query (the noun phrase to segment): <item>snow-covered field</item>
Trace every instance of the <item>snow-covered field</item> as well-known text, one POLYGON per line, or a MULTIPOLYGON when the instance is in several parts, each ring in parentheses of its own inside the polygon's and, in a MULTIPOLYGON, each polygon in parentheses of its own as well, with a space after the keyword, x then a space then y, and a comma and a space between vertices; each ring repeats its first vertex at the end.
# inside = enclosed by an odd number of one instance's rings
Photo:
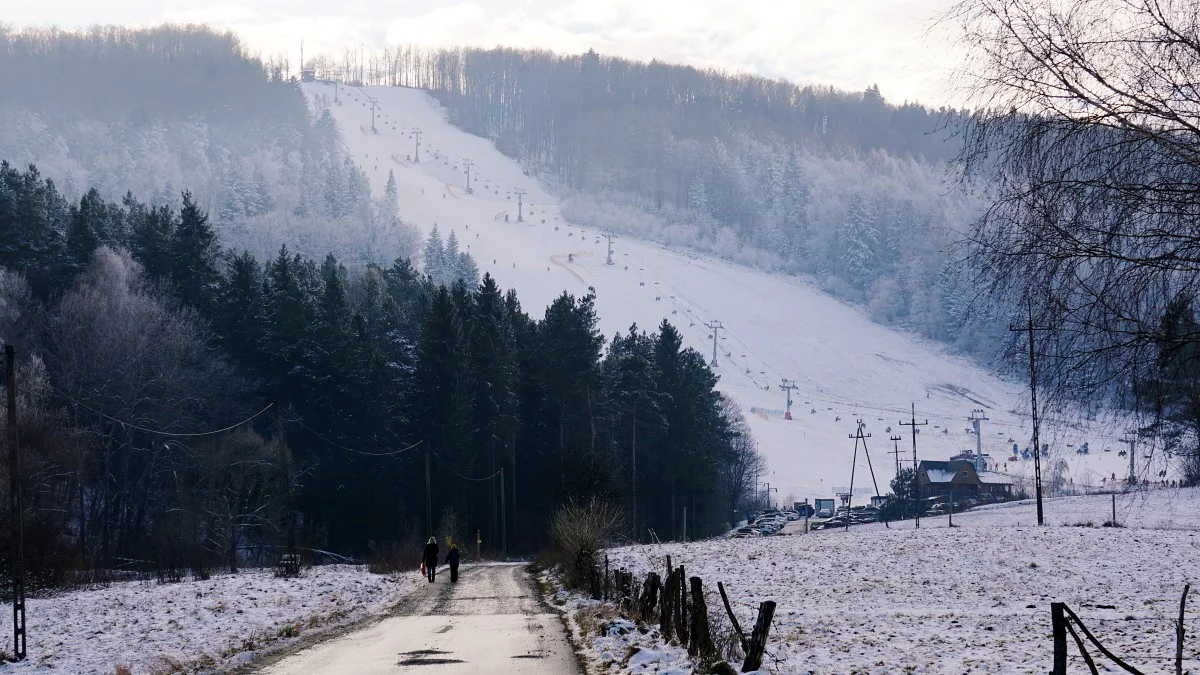
MULTIPOLYGON (((681 329, 687 344, 712 358, 711 321, 720 321, 717 371, 721 388, 741 404, 773 474, 761 478, 779 490, 775 498, 830 497, 849 482, 856 420, 862 419, 870 433, 874 467, 884 493, 893 472, 888 435, 905 434, 904 457, 910 457, 907 429, 899 426, 915 401, 917 420, 930 420, 921 430, 919 450, 923 459, 943 459, 976 445, 965 420, 974 408, 988 411, 981 436, 984 450, 1003 465, 1014 443, 1026 447, 1030 435, 1022 382, 1006 382, 935 345, 871 322, 861 311, 844 305, 797 278, 768 274, 705 256, 669 250, 660 244, 623 237, 614 241, 613 265, 606 265, 608 245, 601 233, 566 222, 555 197, 487 141, 447 124, 437 104, 423 91, 393 87, 341 88, 342 105, 331 108, 352 154, 370 177, 375 194, 382 194, 390 171, 396 173, 400 216, 428 233, 436 222, 444 237, 452 230, 481 266, 506 288, 516 288, 526 310, 537 313, 564 290, 580 295, 595 287, 602 331, 609 336, 634 324, 651 331, 665 318, 681 329), (783 420, 784 395, 779 386, 783 377, 797 381, 792 421, 783 420), (377 102, 376 134, 372 132, 367 94, 377 102), (465 193, 465 161, 470 159, 473 194, 465 193), (518 223, 517 190, 524 190, 523 223, 518 223), (419 163, 415 162, 416 128, 422 131, 419 163)), ((1128 462, 1117 455, 1123 425, 1086 430, 1062 423, 1043 428, 1043 438, 1052 445, 1047 475, 1061 458, 1063 481, 1099 485, 1103 476, 1126 477, 1128 462), (1076 455, 1075 448, 1087 440, 1092 451, 1089 456, 1076 455)), ((856 502, 871 491, 865 456, 859 452, 856 502)), ((333 98, 333 85, 304 84, 309 97, 333 98)), ((1006 470, 1019 477, 1032 473, 1031 461, 1008 462, 1006 470)), ((1164 467, 1139 459, 1139 471, 1152 478, 1164 467)))
POLYGON ((27 603, 28 661, 0 666, 0 673, 68 673, 72 675, 111 675, 118 666, 128 667, 134 675, 212 670, 219 672, 251 660, 257 651, 281 647, 311 631, 343 625, 384 611, 415 587, 420 578, 416 573, 397 578, 370 574, 363 567, 339 565, 307 568, 299 578, 283 579, 266 570, 244 571, 236 575, 218 575, 206 581, 185 581, 177 583, 125 582, 94 590, 65 593, 54 597, 30 599, 27 603))
MULTIPOLYGON (((919 531, 906 523, 887 528, 873 526, 758 539, 625 547, 610 550, 611 564, 642 572, 663 569, 666 554, 710 585, 724 581, 743 627, 752 625, 759 601, 771 599, 778 603, 765 671, 780 673, 1045 673, 1051 668, 1050 602, 1065 601, 1110 650, 1144 672, 1167 672, 1175 655, 1175 618, 1183 585, 1196 582, 1200 549, 1200 489, 1149 491, 1118 496, 1118 528, 1098 527, 1112 513, 1110 495, 1049 499, 1044 503, 1050 527, 1037 528, 1033 503, 1003 505, 955 516, 955 528, 947 529, 945 517, 923 519, 919 531)), ((1193 608, 1186 622, 1185 673, 1200 670, 1200 613, 1193 608)), ((1073 670, 1085 668, 1081 660, 1072 659, 1073 670)))

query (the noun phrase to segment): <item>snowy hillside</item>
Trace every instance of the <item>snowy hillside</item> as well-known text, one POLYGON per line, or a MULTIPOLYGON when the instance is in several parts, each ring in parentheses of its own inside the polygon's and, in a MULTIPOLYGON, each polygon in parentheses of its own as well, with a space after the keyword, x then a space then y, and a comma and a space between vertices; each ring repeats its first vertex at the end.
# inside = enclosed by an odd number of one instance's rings
MULTIPOLYGON (((965 418, 975 409, 985 409, 990 420, 983 423, 982 445, 1001 469, 1020 476, 1032 473, 1030 461, 1007 462, 1013 444, 1029 445, 1029 426, 1020 383, 1003 381, 941 348, 871 322, 863 313, 837 301, 795 278, 775 276, 706 257, 670 250, 651 242, 619 238, 613 242, 613 265, 606 265, 608 244, 602 234, 564 221, 554 197, 488 141, 448 125, 436 102, 421 90, 371 86, 364 90, 341 87, 333 111, 350 151, 369 176, 376 194, 381 194, 391 170, 397 179, 400 216, 428 233, 436 222, 444 236, 452 230, 485 271, 503 286, 517 288, 528 311, 536 312, 565 290, 578 296, 595 287, 602 331, 609 336, 634 324, 651 330, 665 318, 681 329, 687 344, 712 358, 711 322, 720 321, 717 367, 721 389, 741 403, 772 473, 761 480, 770 483, 775 499, 824 497, 849 484, 856 423, 861 418, 870 434, 871 459, 882 492, 895 471, 889 435, 903 435, 902 458, 912 459, 908 429, 897 424, 915 401, 917 420, 930 420, 918 436, 920 458, 943 459, 976 445, 965 418), (783 378, 796 381, 792 421, 782 419, 785 397, 779 386, 783 378), (468 161, 473 195, 465 191, 468 161), (517 194, 524 192, 519 223, 517 194), (370 99, 374 99, 375 134, 370 99)), ((1118 456, 1120 428, 1084 431, 1064 425, 1047 431, 1043 440, 1052 444, 1048 476, 1059 458, 1064 482, 1099 485, 1101 476, 1127 476, 1128 461, 1118 456), (1085 440, 1093 451, 1086 458, 1075 453, 1085 440)), ((334 99, 333 84, 304 84, 307 96, 334 99)), ((867 462, 860 452, 856 486, 870 486, 867 462)), ((1155 478, 1162 466, 1138 467, 1155 478)))

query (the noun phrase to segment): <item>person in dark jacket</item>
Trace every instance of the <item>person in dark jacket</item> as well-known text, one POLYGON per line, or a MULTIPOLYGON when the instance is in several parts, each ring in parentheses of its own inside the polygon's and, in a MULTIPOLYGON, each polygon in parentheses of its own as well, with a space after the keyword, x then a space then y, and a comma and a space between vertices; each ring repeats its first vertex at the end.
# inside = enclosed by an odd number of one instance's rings
POLYGON ((435 580, 436 568, 438 563, 439 553, 439 548, 434 537, 430 537, 424 551, 424 564, 428 581, 432 584, 435 580))
POLYGON ((447 554, 445 562, 450 566, 451 580, 452 583, 456 583, 458 578, 458 571, 460 559, 460 553, 457 544, 452 544, 450 549, 447 554))

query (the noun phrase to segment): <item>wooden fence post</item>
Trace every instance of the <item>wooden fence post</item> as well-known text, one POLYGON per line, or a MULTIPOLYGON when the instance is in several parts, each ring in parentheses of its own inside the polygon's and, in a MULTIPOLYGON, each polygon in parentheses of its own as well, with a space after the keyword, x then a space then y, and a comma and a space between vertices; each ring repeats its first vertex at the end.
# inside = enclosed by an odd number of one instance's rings
POLYGON ((725 608, 735 632, 738 636, 741 647, 744 653, 749 646, 745 635, 732 609, 726 592, 722 582, 718 582, 718 589, 725 608))
POLYGON ((1067 659, 1067 643, 1065 607, 1064 603, 1051 603, 1053 650, 1053 662, 1051 675, 1066 675, 1067 659))
POLYGON ((750 640, 742 670, 741 672, 752 672, 760 669, 772 620, 777 604, 773 601, 764 601, 760 605, 757 619, 750 640))
POLYGON ((677 607, 676 630, 682 645, 690 644, 689 625, 689 617, 687 595, 687 579, 684 566, 680 565, 677 571, 677 598, 678 602, 677 607))
POLYGON ((675 607, 675 601, 678 585, 674 577, 675 573, 671 571, 668 575, 664 585, 662 596, 662 605, 660 613, 660 631, 664 640, 669 643, 675 639, 674 621, 675 607))
POLYGON ((660 583, 658 573, 654 572, 649 572, 646 578, 643 587, 642 599, 640 605, 640 614, 643 621, 651 621, 654 616, 654 612, 658 603, 658 587, 660 583))
POLYGON ((691 577, 690 581, 692 601, 692 613, 690 630, 691 636, 688 652, 691 657, 700 659, 702 663, 707 663, 716 657, 717 651, 711 636, 706 604, 704 599, 702 581, 699 577, 691 577))
POLYGON ((1182 675, 1183 671, 1182 667, 1183 659, 1183 648, 1185 632, 1184 625, 1186 600, 1190 589, 1190 584, 1186 584, 1181 597, 1177 627, 1176 644, 1176 665, 1175 667, 1176 675, 1182 675))

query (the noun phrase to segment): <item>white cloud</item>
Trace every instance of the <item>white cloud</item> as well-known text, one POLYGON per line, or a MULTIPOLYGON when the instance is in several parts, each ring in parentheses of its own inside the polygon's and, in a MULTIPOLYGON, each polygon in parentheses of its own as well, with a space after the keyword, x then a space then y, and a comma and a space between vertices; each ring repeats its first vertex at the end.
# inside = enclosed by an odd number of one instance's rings
POLYGON ((288 52, 295 60, 302 39, 309 54, 321 50, 339 53, 346 47, 378 48, 391 44, 506 46, 547 49, 576 53, 592 47, 600 52, 645 60, 653 59, 734 70, 855 90, 877 83, 890 100, 917 99, 934 103, 950 99, 946 84, 951 66, 946 34, 926 35, 933 19, 948 7, 950 0, 586 0, 467 0, 436 3, 414 0, 349 0, 330 4, 327 0, 109 0, 19 0, 16 9, 5 19, 19 25, 56 23, 67 26, 107 23, 203 22, 237 31, 250 46, 266 53, 288 52))

